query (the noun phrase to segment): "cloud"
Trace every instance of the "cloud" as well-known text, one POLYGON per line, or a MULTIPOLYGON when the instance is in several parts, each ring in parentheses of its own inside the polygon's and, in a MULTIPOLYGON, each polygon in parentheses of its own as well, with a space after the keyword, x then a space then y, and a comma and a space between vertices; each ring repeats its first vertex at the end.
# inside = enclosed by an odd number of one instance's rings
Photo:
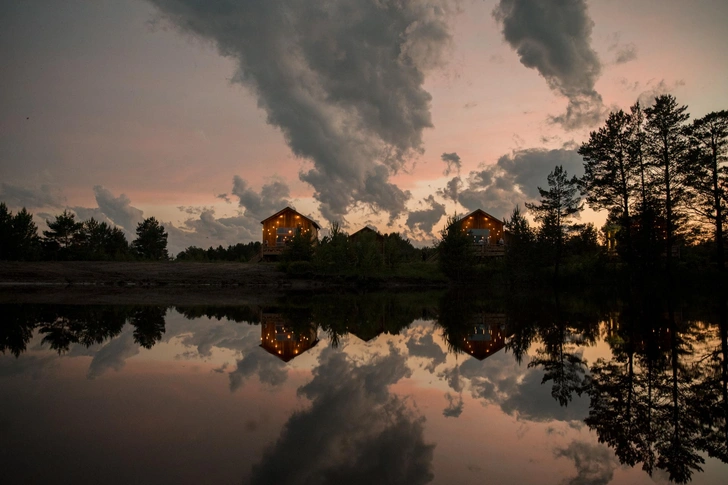
POLYGON ((572 441, 567 448, 559 448, 555 449, 554 454, 556 458, 564 457, 573 461, 577 471, 577 476, 567 481, 571 485, 605 485, 611 482, 617 463, 613 453, 606 446, 590 444, 582 441, 572 441))
POLYGON ((216 195, 216 198, 224 201, 229 204, 231 203, 231 199, 229 197, 227 193, 224 193, 216 195))
POLYGON ((652 106, 655 102, 656 98, 662 95, 669 94, 679 87, 684 86, 684 81, 680 80, 674 82, 672 86, 668 85, 664 79, 655 84, 653 79, 647 83, 647 89, 641 92, 638 97, 639 102, 643 108, 652 106))
POLYGON ((441 189, 437 189, 437 194, 441 197, 451 200, 457 204, 459 200, 459 192, 463 186, 463 182, 459 175, 458 175, 447 182, 446 187, 441 189))
MULTIPOLYGON (((574 149, 556 149, 531 148, 516 150, 499 158, 496 164, 482 167, 478 170, 469 172, 466 187, 459 191, 458 200, 464 207, 470 211, 480 208, 500 219, 508 216, 516 205, 523 206, 524 201, 531 201, 539 198, 538 187, 547 187, 547 175, 558 165, 562 165, 569 175, 581 175, 583 171, 583 160, 574 149)), ((451 181, 446 188, 437 192, 442 195, 451 195, 451 181)))
POLYGON ((552 90, 568 99, 567 113, 551 118, 553 122, 561 124, 565 129, 575 129, 596 124, 602 120, 603 105, 601 96, 595 91, 595 84, 601 72, 601 64, 597 55, 590 45, 593 22, 589 16, 586 0, 500 0, 492 14, 502 26, 504 38, 518 54, 522 64, 528 68, 536 69, 552 90))
POLYGON ((624 64, 637 58, 637 48, 635 44, 631 42, 626 44, 622 44, 620 39, 621 35, 619 32, 612 34, 612 42, 608 48, 608 51, 614 53, 614 62, 617 64, 624 64))
POLYGON ((340 351, 328 348, 321 353, 319 366, 313 370, 313 379, 298 390, 299 394, 312 402, 310 408, 293 413, 286 423, 277 441, 265 451, 260 462, 253 466, 249 483, 326 484, 348 483, 352 485, 378 483, 424 484, 433 480, 432 463, 434 446, 424 442, 424 419, 406 406, 405 401, 389 392, 389 386, 410 375, 403 355, 390 345, 389 354, 375 357, 357 365, 340 351))
POLYGON ((267 114, 267 122, 279 128, 294 155, 312 162, 313 166, 299 174, 301 180, 312 185, 325 219, 340 220, 359 200, 387 213, 394 219, 404 211, 408 194, 389 182, 389 176, 402 168, 409 159, 423 151, 423 130, 432 126, 430 110, 431 96, 424 88, 425 72, 444 64, 444 53, 451 40, 447 22, 451 8, 448 1, 404 2, 397 0, 345 0, 338 2, 311 2, 303 0, 230 0, 223 4, 193 0, 150 0, 159 10, 163 18, 183 32, 213 42, 221 55, 234 59, 238 65, 233 81, 249 88, 258 98, 258 104, 267 114))
POLYGON ((432 194, 422 201, 430 207, 426 209, 410 211, 405 225, 412 231, 419 231, 431 237, 434 225, 446 214, 445 207, 444 205, 437 202, 432 194))
POLYGON ((106 216, 116 225, 124 229, 129 233, 134 233, 138 224, 142 222, 144 218, 141 210, 131 206, 131 201, 124 193, 115 198, 111 191, 100 185, 93 186, 95 198, 101 212, 106 216))
POLYGON ((0 202, 5 202, 9 209, 19 209, 23 207, 27 209, 34 209, 46 207, 54 207, 58 208, 62 206, 64 201, 59 188, 55 186, 45 184, 38 187, 23 187, 9 184, 4 182, 0 184, 0 202))
POLYGON ((462 395, 454 396, 447 392, 445 396, 448 401, 448 405, 443 411, 443 415, 446 417, 453 417, 457 418, 462 414, 464 405, 462 395))
POLYGON ((455 152, 450 153, 443 153, 441 156, 441 160, 446 163, 446 168, 443 175, 451 175, 449 174, 455 170, 459 175, 462 164, 460 156, 455 152))
POLYGON ((428 363, 424 368, 430 372, 434 372, 436 367, 441 364, 445 363, 446 359, 446 354, 438 344, 434 341, 431 331, 422 335, 415 335, 407 339, 406 346, 410 355, 416 357, 421 357, 427 359, 428 363))
POLYGON ((257 223, 273 214, 290 205, 290 189, 284 181, 280 180, 274 180, 262 186, 260 193, 257 192, 250 187, 246 181, 236 174, 233 179, 233 186, 231 194, 238 198, 238 205, 244 209, 244 215, 249 218, 256 220, 257 223))

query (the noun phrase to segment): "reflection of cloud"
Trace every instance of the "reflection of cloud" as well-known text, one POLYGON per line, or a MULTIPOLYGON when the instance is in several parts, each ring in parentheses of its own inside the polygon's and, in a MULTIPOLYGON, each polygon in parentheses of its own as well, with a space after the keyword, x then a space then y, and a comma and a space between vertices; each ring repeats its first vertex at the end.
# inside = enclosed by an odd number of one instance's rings
POLYGON ((571 485, 605 485, 611 481, 613 477, 613 473, 617 465, 614 455, 606 446, 600 445, 595 445, 580 441, 572 441, 568 447, 562 449, 558 448, 553 452, 557 458, 564 457, 573 461, 577 470, 577 476, 567 482, 571 485))
POLYGON ((253 467, 250 483, 323 484, 424 484, 432 480, 433 445, 424 443, 424 418, 418 417, 396 396, 390 394, 388 387, 410 374, 403 355, 391 346, 389 354, 375 357, 357 366, 340 351, 328 348, 321 353, 319 366, 313 371, 313 380, 299 389, 299 394, 311 400, 311 408, 293 414, 285 425, 277 442, 266 451, 260 463, 253 467))
POLYGON ((425 367, 426 370, 434 373, 436 367, 446 361, 446 354, 438 344, 433 339, 432 330, 423 335, 413 336, 406 341, 406 346, 410 355, 416 357, 422 357, 430 361, 425 367))
POLYGON ((0 378, 29 374, 31 375, 33 379, 38 379, 42 377, 48 369, 56 365, 58 356, 54 355, 47 355, 43 356, 33 355, 23 355, 21 359, 11 355, 0 355, 0 378))
POLYGON ((461 392, 463 388, 463 384, 460 377, 460 366, 457 365, 450 369, 446 369, 437 375, 438 377, 445 380, 450 388, 457 392, 461 392))
POLYGON ((139 345, 134 340, 132 327, 128 327, 119 336, 111 340, 98 351, 94 356, 87 373, 87 378, 93 379, 102 375, 109 369, 120 371, 124 366, 127 359, 139 353, 139 345))
POLYGON ((266 352, 261 348, 255 347, 248 352, 242 359, 238 360, 235 370, 229 373, 230 385, 231 392, 238 390, 248 378, 254 374, 257 375, 261 383, 274 387, 279 386, 285 382, 288 376, 286 363, 271 355, 266 352))
POLYGON ((536 367, 528 368, 527 355, 522 364, 518 364, 510 354, 500 353, 493 355, 484 361, 469 358, 458 367, 440 374, 439 377, 446 379, 452 390, 459 392, 463 389, 469 390, 473 398, 481 399, 484 404, 496 404, 507 414, 514 415, 523 420, 543 422, 554 420, 573 422, 580 422, 588 415, 589 401, 588 396, 574 396, 568 407, 562 407, 551 395, 552 387, 549 382, 542 384, 543 370, 536 367))
POLYGON ((448 405, 443 411, 443 415, 446 417, 454 417, 456 418, 460 416, 463 410, 464 404, 462 397, 462 395, 454 396, 447 392, 445 396, 448 401, 448 405))

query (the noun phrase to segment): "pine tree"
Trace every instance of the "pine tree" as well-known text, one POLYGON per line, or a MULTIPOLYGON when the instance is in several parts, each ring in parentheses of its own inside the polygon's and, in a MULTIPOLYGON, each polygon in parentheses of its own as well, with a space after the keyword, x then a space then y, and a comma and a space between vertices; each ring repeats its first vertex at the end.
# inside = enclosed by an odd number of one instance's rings
POLYGON ((557 277, 565 243, 566 235, 570 227, 569 221, 581 211, 583 207, 577 194, 579 181, 575 176, 569 179, 567 173, 562 166, 556 166, 547 178, 549 189, 545 190, 538 186, 541 200, 538 204, 526 203, 526 207, 533 212, 536 220, 542 224, 538 233, 540 243, 546 250, 554 265, 554 276, 557 277))
POLYGON ((145 219, 138 224, 136 231, 137 237, 132 243, 132 249, 135 254, 142 259, 159 260, 166 260, 169 258, 167 250, 167 243, 168 235, 164 227, 153 217, 145 219))

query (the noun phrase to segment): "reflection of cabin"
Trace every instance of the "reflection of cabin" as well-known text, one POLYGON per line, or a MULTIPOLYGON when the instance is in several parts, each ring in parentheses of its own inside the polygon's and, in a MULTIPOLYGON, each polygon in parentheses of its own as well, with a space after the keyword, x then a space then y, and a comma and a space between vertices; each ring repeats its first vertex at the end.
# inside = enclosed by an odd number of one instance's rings
POLYGON ((457 345, 460 349, 479 360, 483 360, 506 346, 506 316, 502 313, 481 313, 474 316, 467 324, 468 331, 463 337, 462 341, 457 342, 457 345))
POLYGON ((478 209, 460 219, 462 230, 468 234, 472 239, 474 248, 479 256, 503 256, 505 253, 505 237, 504 222, 480 209, 478 209))
POLYGON ((349 242, 355 243, 359 240, 367 240, 376 241, 376 242, 383 253, 384 245, 384 237, 382 234, 368 226, 366 226, 361 229, 355 232, 349 236, 349 242))
POLYGON ((287 362, 316 345, 318 343, 316 326, 312 325, 301 329, 298 328, 294 330, 291 324, 283 315, 275 313, 263 313, 261 317, 261 342, 260 346, 270 353, 284 361, 287 362))
POLYGON ((297 232, 309 236, 316 241, 320 227, 316 222, 288 207, 282 210, 262 221, 263 226, 262 235, 262 247, 261 249, 263 257, 279 256, 290 242, 297 232))

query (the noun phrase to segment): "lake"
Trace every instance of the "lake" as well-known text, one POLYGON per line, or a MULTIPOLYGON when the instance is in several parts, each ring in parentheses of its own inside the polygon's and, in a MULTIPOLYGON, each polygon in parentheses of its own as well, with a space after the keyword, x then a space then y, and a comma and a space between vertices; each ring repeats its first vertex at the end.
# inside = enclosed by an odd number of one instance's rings
POLYGON ((513 483, 530 484, 683 483, 727 484, 728 480, 728 339, 725 297, 641 295, 619 296, 529 293, 500 296, 462 290, 407 293, 289 293, 215 305, 85 304, 33 303, 1 304, 0 347, 0 459, 4 483, 149 483, 422 484, 513 483))

